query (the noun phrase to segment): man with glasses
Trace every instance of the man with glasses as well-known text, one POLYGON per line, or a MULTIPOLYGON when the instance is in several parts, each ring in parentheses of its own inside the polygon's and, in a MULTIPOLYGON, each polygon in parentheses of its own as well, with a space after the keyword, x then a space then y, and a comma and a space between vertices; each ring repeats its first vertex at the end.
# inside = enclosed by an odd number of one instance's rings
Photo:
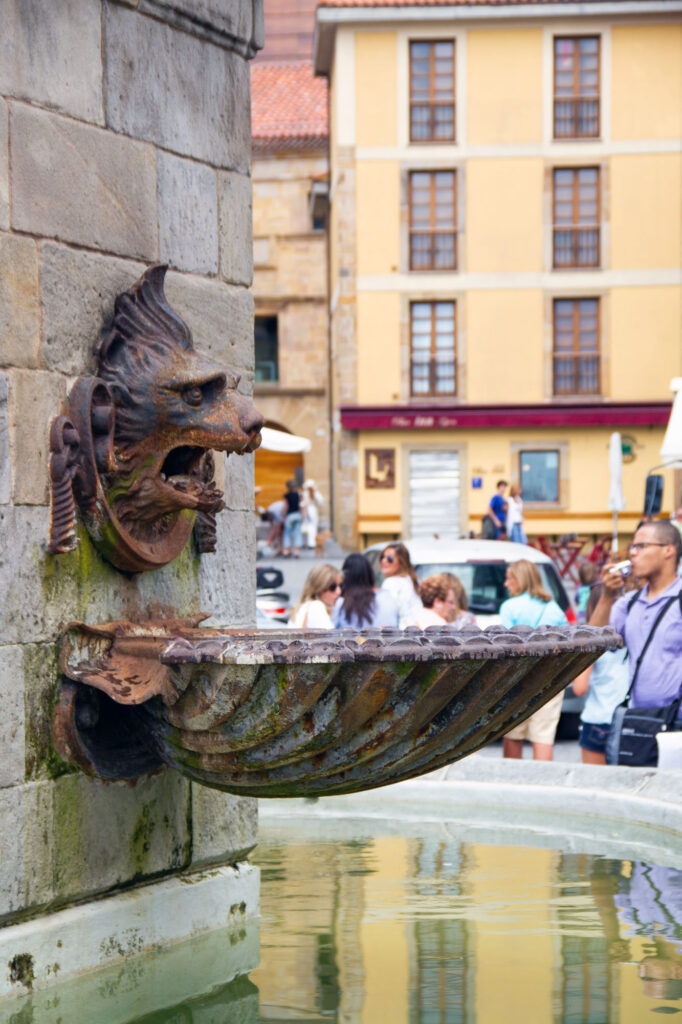
POLYGON ((677 574, 678 564, 682 555, 682 537, 670 521, 655 521, 639 527, 629 550, 633 573, 645 586, 635 595, 629 593, 623 596, 623 579, 620 573, 612 571, 608 564, 602 574, 602 595, 590 620, 590 625, 612 625, 624 639, 629 655, 629 677, 631 682, 640 655, 651 634, 656 621, 667 605, 641 662, 629 704, 636 708, 657 707, 673 703, 682 691, 682 606, 680 602, 682 580, 677 574))

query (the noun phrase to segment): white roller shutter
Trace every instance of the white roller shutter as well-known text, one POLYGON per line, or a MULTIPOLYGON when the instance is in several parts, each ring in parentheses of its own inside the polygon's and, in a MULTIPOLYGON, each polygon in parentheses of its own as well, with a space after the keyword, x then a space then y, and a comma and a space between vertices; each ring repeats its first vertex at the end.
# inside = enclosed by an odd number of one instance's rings
POLYGON ((457 452, 435 450, 431 451, 410 451, 409 456, 410 516, 410 536, 414 538, 437 535, 460 536, 460 485, 459 456, 457 452))

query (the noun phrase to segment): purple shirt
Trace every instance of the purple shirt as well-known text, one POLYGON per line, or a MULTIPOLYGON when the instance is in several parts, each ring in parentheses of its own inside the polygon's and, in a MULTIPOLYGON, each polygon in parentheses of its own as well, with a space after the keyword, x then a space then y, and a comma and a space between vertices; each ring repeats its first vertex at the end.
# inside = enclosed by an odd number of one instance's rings
MULTIPOLYGON (((653 707, 668 704, 677 698, 682 690, 682 616, 678 599, 665 613, 643 658, 630 702, 632 707, 653 707)), ((677 596, 682 589, 682 579, 678 578, 652 601, 648 601, 648 584, 644 587, 628 614, 627 607, 633 597, 632 593, 627 594, 616 602, 611 610, 610 623, 625 640, 629 658, 629 680, 632 680, 637 659, 650 633, 652 627, 664 603, 672 596, 677 596)))
POLYGON ((645 936, 652 940, 659 936, 674 944, 678 951, 682 952, 682 872, 671 867, 653 866, 639 862, 633 862, 631 879, 619 878, 620 893, 616 895, 614 901, 619 917, 635 935, 645 936))

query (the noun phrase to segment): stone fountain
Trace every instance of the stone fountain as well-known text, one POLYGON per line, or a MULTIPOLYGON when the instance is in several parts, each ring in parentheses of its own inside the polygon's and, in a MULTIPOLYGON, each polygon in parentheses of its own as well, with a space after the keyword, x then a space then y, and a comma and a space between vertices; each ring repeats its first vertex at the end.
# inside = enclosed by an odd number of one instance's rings
MULTIPOLYGON (((615 632, 585 628, 453 630, 265 631, 201 628, 197 619, 69 625, 61 638, 60 665, 63 677, 53 720, 54 743, 61 756, 90 775, 107 780, 135 780, 168 765, 202 785, 246 796, 317 796, 370 789, 422 774, 470 753, 506 733, 562 689, 605 650, 621 644, 615 632)), ((124 573, 138 573, 161 567, 179 555, 194 533, 198 550, 207 555, 214 549, 215 516, 223 506, 223 495, 214 482, 212 449, 240 454, 257 448, 262 418, 237 388, 238 381, 194 350, 190 329, 166 301, 163 286, 166 267, 154 266, 116 300, 114 323, 100 350, 98 376, 78 378, 51 430, 52 516, 50 550, 65 553, 76 545, 76 508, 101 555, 124 573)))

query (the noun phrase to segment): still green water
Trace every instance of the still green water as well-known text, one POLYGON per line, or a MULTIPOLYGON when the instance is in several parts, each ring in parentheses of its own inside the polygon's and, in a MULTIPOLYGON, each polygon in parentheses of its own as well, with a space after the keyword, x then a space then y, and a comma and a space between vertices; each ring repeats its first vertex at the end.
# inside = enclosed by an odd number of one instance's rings
POLYGON ((1 1024, 251 1024, 262 1022, 337 1022, 345 1024, 617 1024, 635 1024, 682 1012, 682 863, 656 863, 650 847, 646 859, 627 855, 639 849, 614 840, 606 857, 594 851, 588 837, 534 835, 509 829, 497 834, 460 824, 374 821, 351 819, 309 820, 264 820, 254 858, 262 872, 259 967, 243 975, 240 965, 258 963, 258 923, 239 935, 213 934, 183 947, 34 996, 0 1012, 1 1024))

